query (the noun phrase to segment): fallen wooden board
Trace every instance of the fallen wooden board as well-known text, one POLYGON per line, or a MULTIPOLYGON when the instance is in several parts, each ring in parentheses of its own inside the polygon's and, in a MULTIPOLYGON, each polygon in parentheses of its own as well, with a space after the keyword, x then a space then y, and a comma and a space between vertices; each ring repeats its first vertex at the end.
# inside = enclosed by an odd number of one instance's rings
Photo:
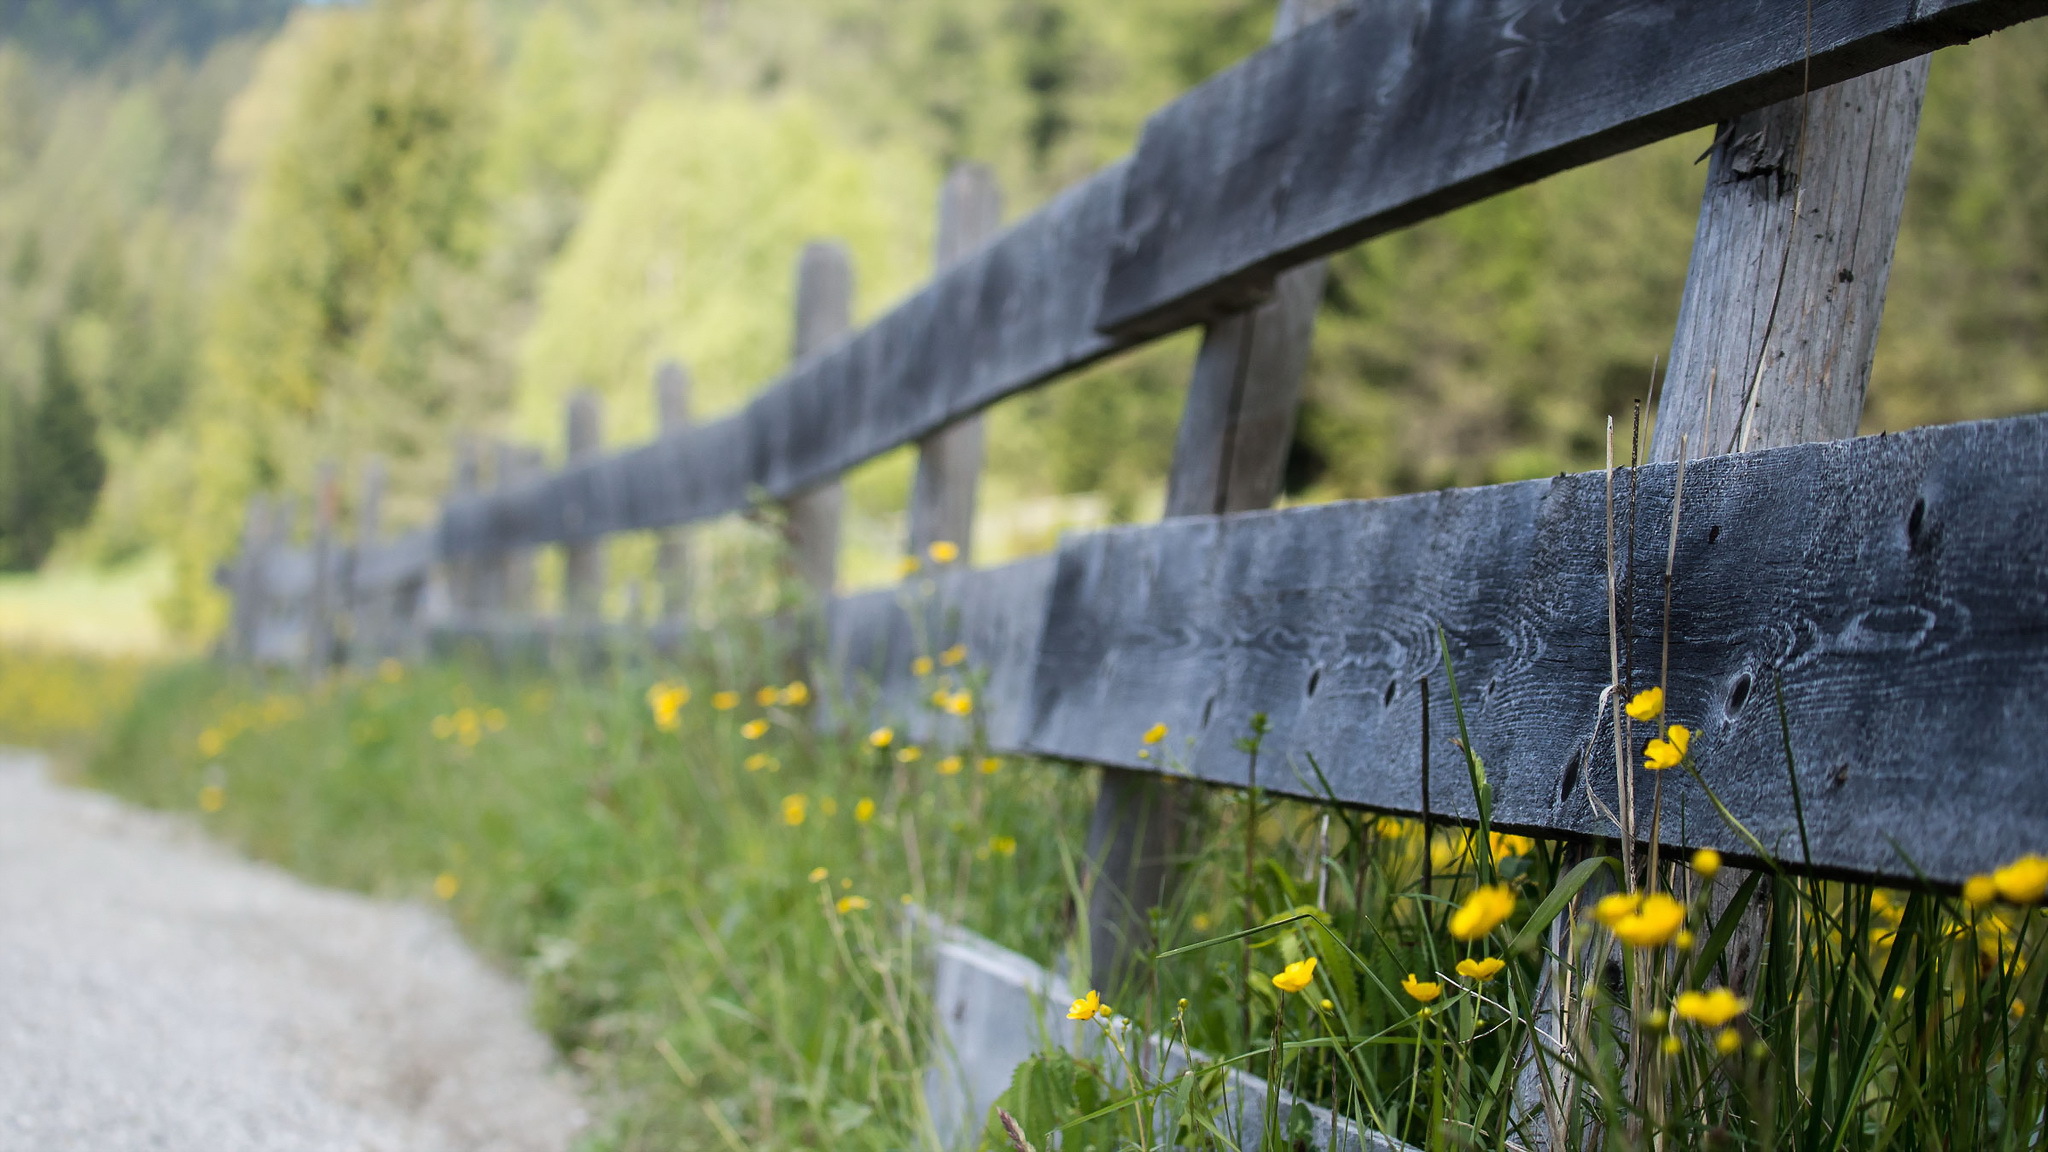
POLYGON ((1118 232, 1097 324, 1125 340, 1163 334, 1257 299, 1278 271, 1557 172, 1703 126, 2048 13, 2048 0, 1698 0, 1682 4, 1634 0, 1587 0, 1567 6, 1510 0, 1375 0, 1348 7, 1232 68, 1160 110, 1147 122, 1124 184, 1118 232))

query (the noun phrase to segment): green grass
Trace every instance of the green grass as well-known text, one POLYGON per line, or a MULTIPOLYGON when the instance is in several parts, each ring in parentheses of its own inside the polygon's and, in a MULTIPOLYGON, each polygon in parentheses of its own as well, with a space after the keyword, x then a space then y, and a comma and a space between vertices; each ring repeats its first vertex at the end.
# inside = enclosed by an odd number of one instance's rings
MULTIPOLYGON (((700 663, 678 668, 631 660, 604 674, 495 673, 459 662, 343 678, 312 693, 196 663, 155 675, 93 762, 97 782, 165 808, 197 808, 217 835, 315 879, 387 895, 436 899, 436 884, 471 937, 531 979, 537 1017, 610 1102, 601 1148, 907 1148, 928 1146, 919 1082, 930 1032, 924 971, 895 924, 898 903, 912 899, 1030 956, 1087 970, 1074 930, 1076 864, 1092 801, 1092 773, 1069 766, 1006 760, 984 775, 981 748, 876 749, 862 732, 818 734, 805 707, 753 699, 782 661, 755 637, 725 635, 700 663), (668 729, 648 699, 657 683, 691 688, 668 729), (729 711, 711 706, 720 689, 740 694, 729 711)), ((1718 919, 1701 876, 1686 861, 1661 861, 1653 887, 1675 895, 1687 935, 1629 948, 1592 912, 1600 886, 1620 883, 1614 862, 1557 844, 1439 829, 1351 810, 1210 790, 1196 806, 1178 898, 1159 914, 1160 951, 1128 987, 1102 990, 1137 1027, 1214 1054, 1428 1149, 1531 1147, 1833 1149, 2042 1149, 2048 1099, 2040 910, 1765 873, 1718 919), (1728 980, 1723 949, 1747 899, 1768 945, 1745 1011, 1714 1027, 1670 1016, 1681 994, 1728 980), (1561 1106, 1550 1118, 1516 1087, 1546 967, 1571 974, 1573 991, 1544 1026, 1565 1044, 1542 1064, 1561 1106), (1483 884, 1505 885, 1512 907, 1500 925, 1460 940, 1452 915, 1483 884), (1312 956, 1318 967, 1301 992, 1282 992, 1270 977, 1312 956), (1488 981, 1459 974, 1459 961, 1503 960, 1488 981), (1403 984, 1409 974, 1440 989, 1426 1004, 1403 984)), ((1126 1069, 1113 1046, 1096 1058, 1048 1057, 1029 1067, 1010 1103, 1040 1146, 1060 1127, 1066 1149, 1216 1145, 1194 1081, 1160 1085, 1126 1069)))

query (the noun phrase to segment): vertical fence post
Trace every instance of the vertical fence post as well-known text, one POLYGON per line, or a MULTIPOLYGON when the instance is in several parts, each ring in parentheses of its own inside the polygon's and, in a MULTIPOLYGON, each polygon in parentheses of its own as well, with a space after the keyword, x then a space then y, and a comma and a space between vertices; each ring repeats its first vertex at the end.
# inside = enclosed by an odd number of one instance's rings
MULTIPOLYGON (((797 273, 795 323, 792 358, 798 365, 840 340, 850 326, 853 283, 851 261, 845 246, 836 242, 817 241, 807 244, 800 255, 797 273)), ((793 569, 821 605, 830 598, 835 584, 843 499, 842 484, 835 477, 787 500, 785 533, 793 569)))
POLYGON ((331 665, 334 648, 337 592, 335 535, 339 496, 336 464, 330 460, 321 462, 316 471, 313 533, 310 548, 312 579, 306 615, 305 674, 313 679, 323 676, 331 665))
MULTIPOLYGON (((911 557, 928 560, 931 545, 944 540, 959 546, 958 564, 970 561, 976 494, 984 457, 983 417, 977 412, 928 435, 919 441, 919 459, 910 501, 908 546, 911 557)), ((935 262, 940 273, 972 253, 997 232, 1001 223, 1003 197, 993 174, 984 164, 965 163, 954 166, 941 192, 935 262)))
MULTIPOLYGON (((460 628, 474 627, 477 605, 476 582, 480 562, 474 554, 465 554, 451 559, 447 566, 448 596, 455 624, 460 628)), ((466 433, 457 439, 454 472, 449 494, 450 502, 468 499, 478 494, 480 487, 480 464, 477 443, 466 433)))
MULTIPOLYGON (((658 537, 656 571, 661 601, 658 619, 665 624, 681 627, 689 620, 692 588, 689 549, 689 529, 678 526, 662 530, 658 537)), ((673 359, 661 361, 654 375, 655 402, 660 432, 664 435, 679 433, 689 429, 691 422, 689 407, 690 376, 684 365, 673 359)))
POLYGON ((391 595, 388 589, 360 587, 356 578, 360 557, 378 546, 381 540, 381 519, 386 470, 382 457, 372 456, 366 462, 362 473, 360 496, 355 518, 355 543, 350 552, 344 609, 349 621, 348 661, 359 668, 374 663, 383 656, 389 624, 391 595))
MULTIPOLYGON (((564 619, 574 632, 581 626, 594 626, 600 619, 605 578, 604 565, 605 541, 600 537, 590 537, 568 543, 564 549, 564 619)), ((568 465, 573 466, 595 459, 601 451, 602 397, 586 388, 572 395, 564 409, 568 465)))
POLYGON ((245 506, 245 517, 240 549, 231 573, 230 594, 230 653, 233 659, 252 663, 255 650, 255 636, 262 617, 262 575, 264 550, 267 546, 270 527, 270 503, 264 495, 249 496, 245 506))
MULTIPOLYGON (((1279 496, 1326 267, 1318 260, 1279 275, 1271 297, 1261 305, 1214 321, 1205 330, 1178 432, 1168 485, 1166 516, 1211 515, 1269 507, 1279 496)), ((1088 915, 1092 977, 1097 989, 1116 989, 1151 943, 1148 909, 1170 902, 1193 797, 1185 783, 1152 774, 1104 767, 1088 836, 1087 857, 1092 871, 1088 915)), ((1276 18, 1272 39, 1283 39, 1335 6, 1334 0, 1284 0, 1276 18)), ((1247 716, 1220 719, 1221 723, 1246 723, 1247 716)))
MULTIPOLYGON (((1743 115, 1718 126, 1695 241, 1649 453, 1650 461, 1674 461, 1683 450, 1687 459, 1854 436, 1860 419, 1902 210, 1928 67, 1924 56, 1743 115)), ((1723 959, 1729 985, 1747 993, 1762 957, 1769 894, 1766 889, 1731 937, 1723 959)), ((1539 995, 1538 1036, 1556 1069, 1571 1059, 1560 1009, 1577 998, 1563 984, 1570 972, 1549 964, 1539 995)), ((1531 1061, 1519 1077, 1525 1109, 1540 1106, 1547 1116, 1545 1145, 1558 1147, 1570 1090, 1531 1061)), ((1715 880, 1715 913, 1749 874, 1729 867, 1715 880)), ((1719 705, 1717 701, 1672 701, 1672 722, 1687 722, 1689 710, 1719 705)), ((1551 953, 1565 950, 1571 916, 1552 925, 1551 953)), ((1649 588, 1662 572, 1634 576, 1636 588, 1649 588)))
MULTIPOLYGON (((493 558, 497 568, 496 604, 499 611, 509 619, 530 616, 534 610, 534 550, 528 546, 510 546, 493 558)), ((500 441, 496 447, 494 468, 497 487, 502 491, 515 487, 537 477, 545 470, 539 448, 500 441)))

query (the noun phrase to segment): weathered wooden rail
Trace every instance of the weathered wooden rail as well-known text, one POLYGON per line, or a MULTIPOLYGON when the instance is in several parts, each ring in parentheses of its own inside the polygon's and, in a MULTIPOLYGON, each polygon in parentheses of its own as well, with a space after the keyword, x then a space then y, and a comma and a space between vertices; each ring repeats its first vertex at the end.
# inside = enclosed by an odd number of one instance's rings
MULTIPOLYGON (((564 632, 596 625, 603 536, 663 530, 665 582, 678 589, 683 526, 781 501, 795 568, 822 596, 824 682, 866 684, 903 717, 925 714, 911 658, 959 642, 984 673, 986 730, 997 749, 1097 765, 1105 771, 1091 847, 1096 981, 1107 985, 1168 885, 1183 784, 1138 755, 1146 726, 1166 722, 1186 776, 1224 787, 1248 783, 1236 742, 1253 712, 1273 723, 1259 785, 1316 796, 1313 755, 1337 801, 1405 814, 1421 811, 1420 679, 1439 669, 1442 630, 1505 828, 1573 839, 1615 836, 1593 802, 1615 809, 1613 667, 1656 668, 1663 636, 1661 581, 1679 457, 1687 455, 1670 624, 1673 716, 1693 726, 1703 776, 1738 818, 1795 867, 1900 882, 1946 884, 2048 842, 2048 713, 2036 705, 2048 654, 2048 416, 1855 439, 1924 87, 1927 52, 2048 13, 2048 0, 1588 0, 1574 5, 1379 0, 1352 8, 1286 4, 1271 46, 1155 113, 1134 152, 1003 229, 993 182, 972 166, 953 174, 942 200, 937 274, 926 286, 865 327, 849 331, 850 270, 842 248, 814 244, 802 256, 792 366, 731 418, 690 425, 678 371, 664 373, 662 434, 647 444, 600 454, 588 400, 572 405, 570 461, 552 473, 503 453, 488 492, 470 456, 436 525, 402 539, 289 551, 268 504, 256 507, 234 569, 236 650, 261 659, 313 658, 344 619, 352 658, 396 650, 430 628, 486 635, 529 630, 532 550, 568 550, 564 632), (1611 534, 1608 474, 1273 511, 1322 281, 1321 255, 1573 166, 1710 123, 1721 125, 1651 453, 1611 534), (899 445, 921 445, 909 544, 970 540, 982 409, 1145 341, 1196 324, 1206 328, 1169 477, 1168 520, 1067 538, 1055 554, 992 569, 947 565, 896 589, 834 598, 839 475, 899 445), (1620 626, 1632 648, 1610 654, 1608 539, 1623 542, 1620 626), (1780 693, 1811 843, 1796 847, 1780 693)), ((1672 778, 1664 838, 1754 860, 1690 780, 1672 778)), ((1473 816, 1443 692, 1436 694, 1435 815, 1473 816)))

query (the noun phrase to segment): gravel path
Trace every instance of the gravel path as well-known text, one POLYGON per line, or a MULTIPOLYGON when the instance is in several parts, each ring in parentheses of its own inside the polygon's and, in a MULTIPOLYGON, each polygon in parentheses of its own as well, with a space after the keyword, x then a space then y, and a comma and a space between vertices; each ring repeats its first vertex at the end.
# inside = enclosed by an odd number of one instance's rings
POLYGON ((473 956, 437 911, 319 889, 205 843, 186 822, 50 783, 40 758, 0 752, 0 1152, 129 1152, 436 1152, 462 1150, 560 1152, 584 1120, 575 1088, 525 1019, 523 989, 473 956))

